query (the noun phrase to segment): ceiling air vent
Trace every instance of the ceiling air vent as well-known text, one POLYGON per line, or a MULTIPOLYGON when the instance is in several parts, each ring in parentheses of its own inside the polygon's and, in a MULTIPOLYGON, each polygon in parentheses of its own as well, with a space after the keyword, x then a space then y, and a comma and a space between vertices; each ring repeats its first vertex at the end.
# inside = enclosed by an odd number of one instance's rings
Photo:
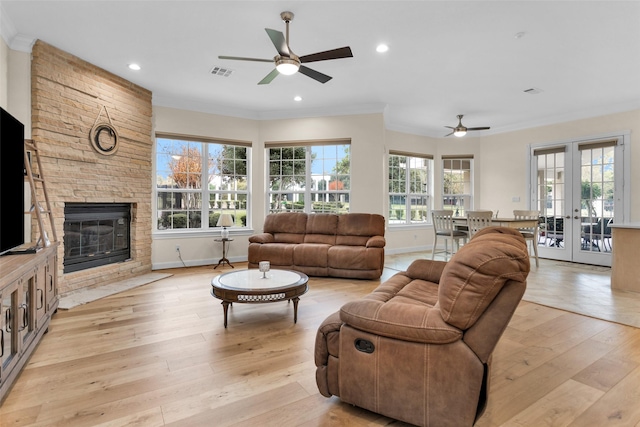
POLYGON ((524 91, 525 93, 532 94, 538 94, 544 91, 538 88, 533 87, 525 90, 524 91))
POLYGON ((211 74, 221 76, 228 77, 232 74, 233 70, 232 70, 225 68, 215 66, 211 71, 211 74))

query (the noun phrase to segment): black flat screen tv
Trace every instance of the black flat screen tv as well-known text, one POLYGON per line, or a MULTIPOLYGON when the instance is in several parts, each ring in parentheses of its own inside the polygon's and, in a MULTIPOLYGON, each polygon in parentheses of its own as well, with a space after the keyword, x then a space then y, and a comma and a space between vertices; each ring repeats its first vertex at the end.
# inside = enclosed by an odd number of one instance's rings
POLYGON ((0 107, 0 256, 24 244, 24 219, 25 215, 24 196, 24 125, 5 110, 0 107))

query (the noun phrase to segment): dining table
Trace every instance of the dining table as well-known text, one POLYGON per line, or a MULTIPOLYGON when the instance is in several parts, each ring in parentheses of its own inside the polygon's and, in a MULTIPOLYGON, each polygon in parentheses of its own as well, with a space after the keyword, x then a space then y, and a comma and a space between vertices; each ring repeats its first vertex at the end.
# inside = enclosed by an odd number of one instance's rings
MULTIPOLYGON (((525 228, 532 228, 536 227, 538 223, 538 219, 527 219, 505 218, 492 218, 491 222, 492 226, 499 226, 518 229, 525 228)), ((453 222, 455 226, 462 227, 467 227, 467 217, 453 217, 453 222)))

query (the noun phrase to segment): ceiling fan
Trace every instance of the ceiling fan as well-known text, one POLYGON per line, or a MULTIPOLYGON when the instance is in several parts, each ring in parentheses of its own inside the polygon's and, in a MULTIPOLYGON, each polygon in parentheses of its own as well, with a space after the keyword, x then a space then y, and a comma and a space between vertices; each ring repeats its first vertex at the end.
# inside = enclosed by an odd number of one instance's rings
POLYGON ((326 60, 354 57, 349 46, 302 56, 298 56, 293 53, 289 46, 289 24, 295 15, 291 12, 285 11, 280 14, 281 18, 286 23, 286 39, 282 32, 273 29, 265 28, 267 33, 279 54, 272 59, 251 58, 230 56, 218 56, 219 59, 237 60, 275 63, 276 68, 261 80, 258 85, 268 84, 279 74, 291 75, 299 72, 323 84, 333 78, 300 64, 326 60))
POLYGON ((460 137, 464 136, 467 132, 468 131, 472 131, 487 130, 491 128, 489 127, 478 127, 468 128, 462 125, 461 120, 463 117, 463 115, 457 115, 457 117, 459 121, 458 125, 456 127, 444 126, 450 129, 452 129, 452 132, 444 136, 456 135, 454 136, 459 137, 460 137))

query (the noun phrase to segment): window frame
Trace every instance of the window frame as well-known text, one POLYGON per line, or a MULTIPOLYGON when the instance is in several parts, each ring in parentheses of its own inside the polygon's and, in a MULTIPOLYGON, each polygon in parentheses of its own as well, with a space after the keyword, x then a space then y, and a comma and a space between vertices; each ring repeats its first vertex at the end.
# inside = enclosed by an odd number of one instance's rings
POLYGON ((434 155, 390 150, 387 157, 388 182, 387 191, 388 210, 387 223, 390 227, 423 226, 431 223, 430 217, 433 206, 434 157, 434 155), (403 181, 405 191, 393 191, 392 168, 392 159, 395 157, 400 158, 404 156, 406 168, 410 173, 405 172, 403 180, 398 180, 399 185, 403 181), (412 192, 412 176, 416 175, 411 173, 412 170, 424 170, 425 174, 424 180, 421 184, 424 188, 424 192, 412 192), (403 219, 392 221, 393 205, 392 200, 393 196, 404 200, 404 206, 403 219), (423 206, 425 210, 423 220, 414 222, 413 217, 414 207, 417 205, 411 202, 420 198, 425 198, 423 206), (417 161, 424 162, 423 167, 417 168, 410 166, 417 161))
MULTIPOLYGON (((350 208, 351 186, 351 139, 332 139, 330 140, 274 141, 265 141, 265 185, 266 189, 265 212, 269 213, 284 212, 327 213, 348 213, 350 208), (271 149, 290 149, 294 150, 292 159, 284 159, 280 156, 280 162, 293 161, 293 168, 295 172, 295 149, 305 149, 304 163, 304 174, 296 175, 300 177, 304 176, 304 183, 294 183, 292 188, 273 190, 271 176, 283 176, 296 177, 295 173, 292 175, 272 174, 271 164, 279 159, 271 159, 271 149), (345 157, 339 158, 337 152, 335 157, 314 158, 313 153, 314 149, 334 146, 340 148, 347 153, 348 158, 349 170, 347 174, 340 174, 334 169, 329 172, 323 170, 323 175, 313 174, 312 167, 314 161, 333 161, 336 165, 345 157), (272 207, 272 200, 274 195, 299 195, 292 200, 284 199, 284 208, 272 207), (331 182, 342 183, 347 182, 348 189, 330 189, 331 182), (319 195, 325 195, 327 199, 333 197, 334 200, 317 200, 319 195), (320 181, 325 182, 326 188, 321 190, 318 185, 320 181), (314 179, 314 177, 328 177, 328 179, 314 179), (314 204, 321 207, 320 209, 314 208, 314 204), (288 209, 287 204, 292 204, 288 209), (302 207, 298 206, 302 201, 302 207), (345 203, 347 207, 343 210, 345 203)), ((280 167, 280 173, 285 168, 280 167)))
POLYGON ((212 217, 214 222, 222 212, 230 213, 234 216, 235 224, 229 230, 250 230, 251 204, 251 153, 252 143, 247 141, 230 140, 191 135, 157 132, 155 138, 154 172, 156 177, 154 188, 153 224, 153 234, 159 234, 175 235, 182 233, 217 233, 223 228, 209 222, 212 217), (196 145, 200 147, 199 153, 200 159, 200 183, 198 188, 181 188, 176 186, 165 188, 159 186, 160 178, 160 166, 161 156, 171 156, 180 154, 168 152, 163 153, 159 151, 160 140, 165 140, 196 145), (161 211, 173 212, 186 210, 172 208, 164 209, 160 202, 161 193, 175 194, 180 193, 195 196, 199 201, 199 207, 186 211, 196 213, 200 216, 199 226, 193 227, 168 227, 163 229, 159 227, 161 211), (226 174, 219 169, 211 155, 217 151, 213 146, 221 150, 226 146, 246 149, 246 157, 238 159, 234 157, 233 161, 240 160, 246 162, 245 169, 246 175, 226 174), (216 195, 231 195, 234 202, 244 200, 244 209, 235 206, 224 208, 222 204, 213 207, 210 202, 222 199, 211 197, 216 195), (225 175, 232 176, 231 181, 236 183, 236 188, 212 188, 212 181, 222 182, 225 175), (237 181, 244 177, 246 181, 246 189, 242 190, 237 188, 237 181), (238 212, 245 211, 244 221, 238 212))
POLYGON ((441 201, 442 209, 449 209, 454 211, 454 216, 466 216, 466 212, 474 209, 474 155, 468 155, 460 154, 458 155, 445 155, 441 156, 441 201), (457 171, 461 175, 465 175, 465 171, 468 171, 468 180, 462 180, 463 187, 468 188, 469 192, 451 193, 445 192, 447 170, 457 171), (462 212, 458 209, 456 214, 455 205, 447 204, 446 199, 459 198, 463 200, 468 200, 468 207, 464 206, 462 212), (444 167, 447 161, 460 161, 460 168, 448 167, 444 167), (465 161, 469 161, 469 168, 467 169, 463 168, 462 166, 465 161))

